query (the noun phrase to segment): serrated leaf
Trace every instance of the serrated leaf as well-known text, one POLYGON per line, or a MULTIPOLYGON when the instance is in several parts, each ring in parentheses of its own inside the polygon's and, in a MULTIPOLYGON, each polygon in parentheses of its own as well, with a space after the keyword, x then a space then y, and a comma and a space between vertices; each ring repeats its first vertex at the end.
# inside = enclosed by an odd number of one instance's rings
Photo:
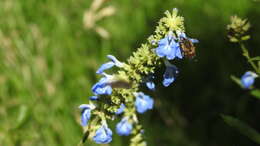
POLYGON ((234 128, 240 132, 242 134, 246 136, 255 142, 259 144, 260 144, 260 134, 255 130, 249 126, 245 123, 231 116, 225 115, 221 115, 221 116, 225 122, 226 123, 230 126, 234 128))
POLYGON ((254 89, 256 90, 253 90, 249 93, 252 93, 250 94, 257 98, 260 99, 260 90, 258 89, 254 89))

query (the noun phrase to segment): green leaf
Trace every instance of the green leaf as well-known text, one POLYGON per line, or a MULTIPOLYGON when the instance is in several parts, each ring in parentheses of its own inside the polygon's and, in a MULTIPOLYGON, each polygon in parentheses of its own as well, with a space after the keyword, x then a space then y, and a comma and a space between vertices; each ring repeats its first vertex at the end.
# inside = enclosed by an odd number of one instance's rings
POLYGON ((242 88, 243 87, 239 78, 238 78, 234 76, 232 74, 230 78, 242 88))
POLYGON ((255 57, 248 59, 251 61, 260 61, 260 56, 255 57))
POLYGON ((248 35, 244 36, 241 38, 243 41, 249 40, 247 39, 250 39, 250 36, 248 35))
POLYGON ((28 107, 24 105, 21 105, 19 108, 19 112, 17 116, 18 117, 16 121, 16 125, 14 129, 16 129, 21 128, 24 124, 25 126, 27 119, 28 121, 29 115, 28 107))
POLYGON ((244 123, 241 121, 231 116, 225 115, 221 115, 221 116, 225 122, 226 123, 230 126, 236 129, 242 134, 246 136, 255 142, 259 144, 260 144, 260 134, 255 130, 249 126, 245 123, 244 123))
POLYGON ((231 39, 230 37, 230 42, 235 43, 239 42, 239 40, 233 37, 231 39))
POLYGON ((260 90, 258 89, 254 89, 256 90, 253 90, 249 93, 252 93, 250 94, 257 98, 260 99, 260 90))

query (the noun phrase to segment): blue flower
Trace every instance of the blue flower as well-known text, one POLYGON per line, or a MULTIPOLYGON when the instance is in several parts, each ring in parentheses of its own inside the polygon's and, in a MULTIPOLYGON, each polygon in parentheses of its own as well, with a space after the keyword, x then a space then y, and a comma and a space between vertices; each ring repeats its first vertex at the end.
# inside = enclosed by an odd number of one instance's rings
POLYGON ((112 94, 112 87, 110 85, 111 82, 113 77, 110 75, 105 75, 105 77, 101 78, 92 88, 93 93, 96 95, 108 95, 112 94))
POLYGON ((112 133, 111 129, 108 128, 106 124, 104 125, 103 125, 96 131, 94 137, 93 135, 93 139, 96 143, 101 144, 106 144, 111 142, 112 140, 112 133))
POLYGON ((119 134, 117 135, 124 136, 122 135, 126 136, 130 135, 132 131, 133 127, 132 124, 128 122, 128 118, 123 118, 116 126, 116 132, 119 134))
POLYGON ((86 126, 87 125, 89 120, 91 117, 91 110, 92 110, 96 107, 94 105, 90 104, 83 104, 78 107, 82 110, 81 113, 82 111, 81 120, 81 124, 82 126, 86 126))
POLYGON ((98 74, 102 74, 104 71, 105 70, 112 68, 115 64, 112 62, 108 62, 103 64, 102 64, 98 70, 95 72, 98 74))
POLYGON ((162 39, 158 42, 158 46, 155 51, 156 51, 156 54, 160 57, 165 57, 169 60, 172 60, 177 57, 178 58, 182 59, 183 57, 181 51, 181 49, 179 43, 175 41, 176 38, 171 34, 168 35, 164 38, 162 39))
POLYGON ((118 115, 124 112, 125 106, 123 103, 120 105, 120 109, 119 107, 115 113, 117 115, 118 115))
POLYGON ((153 81, 148 81, 147 83, 146 81, 146 86, 151 90, 155 90, 155 85, 153 81))
POLYGON ((155 90, 155 84, 152 80, 154 79, 154 76, 153 75, 149 75, 145 80, 145 83, 148 89, 153 90, 155 90))
POLYGON ((96 100, 100 97, 96 96, 92 96, 88 98, 91 100, 96 100))
POLYGON ((104 65, 99 66, 101 67, 95 72, 98 74, 102 74, 104 71, 105 70, 112 68, 113 66, 122 67, 123 67, 123 63, 122 63, 116 59, 117 58, 112 55, 107 55, 107 56, 111 61, 108 62, 103 64, 104 65))
POLYGON ((250 71, 247 71, 241 78, 241 82, 243 87, 247 89, 249 89, 254 83, 255 78, 259 76, 255 73, 250 71))
POLYGON ((153 75, 148 75, 144 80, 146 87, 151 90, 155 90, 155 85, 153 81, 154 77, 153 75))
POLYGON ((178 72, 179 72, 177 67, 176 66, 171 64, 170 62, 166 61, 165 60, 166 70, 163 76, 164 80, 163 78, 163 85, 166 87, 168 87, 171 83, 175 81, 175 77, 177 76, 178 72))
POLYGON ((134 93, 135 97, 136 97, 135 104, 136 109, 138 113, 143 113, 147 111, 148 110, 153 108, 153 104, 154 102, 152 98, 149 97, 151 96, 146 95, 142 92, 137 92, 139 93, 134 93))

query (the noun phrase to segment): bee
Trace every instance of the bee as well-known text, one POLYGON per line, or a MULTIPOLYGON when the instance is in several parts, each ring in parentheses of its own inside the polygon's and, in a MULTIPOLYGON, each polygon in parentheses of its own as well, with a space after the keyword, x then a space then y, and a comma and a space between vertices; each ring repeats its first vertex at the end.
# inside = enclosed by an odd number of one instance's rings
POLYGON ((115 80, 117 81, 110 82, 109 85, 113 88, 123 88, 128 89, 132 87, 131 83, 127 81, 123 80, 115 80))
MULTIPOLYGON (((191 59, 195 57, 196 56, 196 52, 195 47, 192 40, 194 39, 190 39, 182 37, 181 36, 180 42, 180 46, 182 50, 182 54, 183 56, 191 59)), ((195 39, 194 41, 196 41, 195 39)))

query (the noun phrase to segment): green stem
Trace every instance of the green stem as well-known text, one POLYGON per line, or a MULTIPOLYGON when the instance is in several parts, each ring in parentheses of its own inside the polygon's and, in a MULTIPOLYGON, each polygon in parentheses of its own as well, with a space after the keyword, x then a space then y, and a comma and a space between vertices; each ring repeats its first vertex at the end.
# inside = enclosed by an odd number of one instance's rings
POLYGON ((241 48, 243 52, 243 54, 246 58, 250 64, 259 75, 260 73, 257 66, 256 67, 255 63, 251 60, 250 59, 249 53, 244 44, 240 42, 241 43, 239 43, 241 48))

